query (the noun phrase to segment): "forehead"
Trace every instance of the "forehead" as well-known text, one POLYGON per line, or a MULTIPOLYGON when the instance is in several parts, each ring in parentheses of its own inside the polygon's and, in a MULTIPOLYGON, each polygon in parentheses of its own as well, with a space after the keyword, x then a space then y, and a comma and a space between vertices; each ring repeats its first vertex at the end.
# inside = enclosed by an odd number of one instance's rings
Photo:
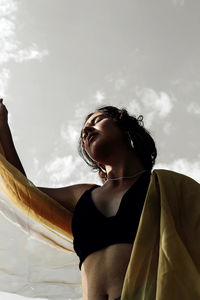
POLYGON ((96 112, 92 114, 87 120, 84 125, 84 127, 88 125, 86 124, 89 124, 95 117, 99 115, 103 115, 103 113, 101 112, 96 112))

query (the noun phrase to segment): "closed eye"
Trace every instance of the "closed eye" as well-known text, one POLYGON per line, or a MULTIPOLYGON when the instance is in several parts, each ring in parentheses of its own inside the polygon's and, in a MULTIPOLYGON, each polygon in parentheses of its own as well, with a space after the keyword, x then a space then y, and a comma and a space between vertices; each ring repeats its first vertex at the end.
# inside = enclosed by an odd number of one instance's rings
MULTIPOLYGON (((92 123, 95 124, 97 123, 106 117, 105 115, 98 115, 100 116, 96 116, 91 122, 92 125, 92 123)), ((82 137, 85 141, 86 136, 84 133, 82 136, 82 137)))
POLYGON ((95 119, 95 123, 94 124, 98 123, 98 121, 99 121, 103 118, 98 117, 95 119))

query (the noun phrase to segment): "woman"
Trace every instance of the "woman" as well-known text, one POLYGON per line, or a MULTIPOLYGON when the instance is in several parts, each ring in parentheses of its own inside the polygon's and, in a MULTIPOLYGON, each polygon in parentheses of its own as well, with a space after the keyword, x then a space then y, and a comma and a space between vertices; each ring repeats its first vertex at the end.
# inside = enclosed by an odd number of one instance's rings
POLYGON ((140 123, 142 123, 142 117, 137 118, 129 116, 125 108, 121 110, 112 106, 106 106, 89 115, 88 116, 83 127, 80 142, 79 152, 94 169, 97 169, 104 185, 91 187, 79 200, 75 210, 72 224, 72 228, 74 236, 74 248, 80 258, 80 262, 79 266, 82 274, 83 290, 84 299, 111 300, 120 299, 124 278, 132 249, 134 239, 133 230, 136 232, 139 219, 149 182, 151 171, 157 154, 155 144, 149 133, 144 128, 140 123))
MULTIPOLYGON (((74 240, 74 249, 79 257, 82 280, 83 300, 115 300, 120 299, 121 292, 135 237, 151 175, 151 171, 157 155, 155 144, 148 131, 143 126, 142 115, 138 119, 129 115, 125 109, 121 109, 111 106, 105 106, 88 115, 84 123, 79 142, 79 152, 86 162, 94 169, 98 170, 102 182, 101 186, 90 184, 78 184, 62 188, 50 188, 38 187, 41 191, 46 193, 62 205, 73 212, 72 229, 74 240)), ((0 103, 0 138, 7 160, 26 175, 15 149, 7 120, 7 110, 1 98, 0 103)))
MULTIPOLYGON (((7 109, 0 100, 0 137, 2 146, 0 158, 0 177, 1 189, 5 192, 1 200, 6 199, 22 210, 27 216, 43 226, 42 228, 33 225, 33 231, 41 230, 41 235, 62 248, 71 251, 62 241, 74 237, 74 249, 79 257, 82 280, 83 300, 114 300, 118 299, 127 300, 145 300, 153 299, 157 300, 200 299, 200 184, 189 177, 182 174, 167 170, 155 170, 151 171, 157 154, 154 141, 141 124, 142 118, 137 119, 128 115, 126 110, 110 106, 98 109, 87 117, 82 130, 79 145, 79 152, 91 167, 98 170, 103 184, 101 186, 92 184, 77 184, 57 189, 41 187, 37 188, 26 178, 22 174, 26 175, 16 152, 7 120, 7 109), (57 240, 61 232, 61 241, 57 240), (48 236, 45 231, 51 232, 48 236), (55 233, 56 238, 51 236, 55 233)), ((29 281, 30 275, 28 273, 28 282, 31 288, 34 281, 29 281)), ((12 221, 12 213, 20 213, 12 208, 10 212, 12 221)), ((62 297, 50 297, 51 299, 66 298, 62 293, 62 297)), ((27 226, 27 219, 19 224, 27 226)), ((40 295, 44 296, 45 288, 42 288, 40 295)), ((15 221, 22 220, 16 215, 15 221)), ((50 279, 49 288, 53 287, 50 279)), ((44 278, 42 285, 48 281, 44 278)), ((25 291, 28 285, 25 281, 25 291)), ((34 297, 39 295, 34 293, 34 297)))

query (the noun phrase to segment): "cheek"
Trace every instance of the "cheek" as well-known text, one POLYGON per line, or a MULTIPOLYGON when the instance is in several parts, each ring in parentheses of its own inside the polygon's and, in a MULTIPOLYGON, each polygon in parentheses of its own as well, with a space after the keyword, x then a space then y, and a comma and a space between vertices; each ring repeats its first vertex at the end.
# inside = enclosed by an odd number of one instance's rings
POLYGON ((85 155, 89 157, 92 161, 95 161, 96 153, 95 155, 96 151, 95 152, 93 148, 93 151, 90 151, 89 147, 88 149, 86 145, 86 147, 83 146, 83 151, 85 155))
POLYGON ((81 143, 82 147, 82 151, 85 152, 89 157, 90 155, 90 148, 88 144, 87 146, 87 141, 82 141, 81 143))
POLYGON ((84 143, 83 141, 82 144, 82 151, 86 153, 88 155, 87 147, 84 143))
POLYGON ((122 137, 122 133, 120 129, 113 124, 112 122, 107 122, 109 123, 101 124, 103 125, 102 127, 102 131, 103 135, 107 140, 111 140, 115 141, 116 140, 120 141, 122 137))

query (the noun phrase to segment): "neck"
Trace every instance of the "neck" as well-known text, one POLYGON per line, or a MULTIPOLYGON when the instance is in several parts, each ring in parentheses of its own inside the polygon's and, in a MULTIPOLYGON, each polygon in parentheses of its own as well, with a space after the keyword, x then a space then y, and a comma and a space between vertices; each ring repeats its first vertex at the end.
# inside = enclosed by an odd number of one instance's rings
POLYGON ((132 155, 129 157, 125 156, 125 159, 123 155, 122 157, 123 158, 116 163, 117 164, 107 165, 105 167, 108 179, 104 184, 115 187, 124 185, 124 183, 132 181, 139 179, 138 178, 142 173, 145 169, 140 160, 136 157, 132 155), (134 175, 138 175, 139 176, 134 177, 134 175))
POLYGON ((124 179, 128 179, 137 177, 143 173, 147 171, 148 170, 143 170, 141 171, 140 171, 136 173, 134 173, 134 175, 129 176, 125 176, 117 178, 107 178, 107 180, 115 180, 124 179))

